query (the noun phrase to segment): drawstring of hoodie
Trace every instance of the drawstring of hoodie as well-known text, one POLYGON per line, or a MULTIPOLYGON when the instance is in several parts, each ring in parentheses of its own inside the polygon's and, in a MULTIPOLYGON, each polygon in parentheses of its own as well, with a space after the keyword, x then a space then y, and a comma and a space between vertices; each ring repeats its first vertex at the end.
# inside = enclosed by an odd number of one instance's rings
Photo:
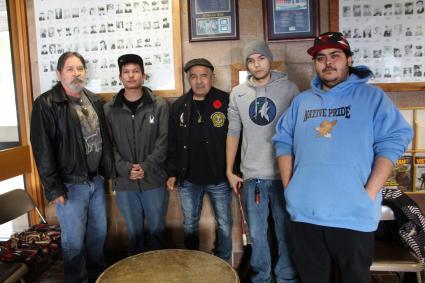
MULTIPOLYGON (((251 82, 253 87, 255 91, 255 113, 253 118, 256 119, 257 119, 258 109, 258 97, 259 99, 258 88, 260 88, 251 82)), ((263 85, 265 86, 260 86, 264 88, 264 97, 266 100, 267 96, 267 85, 263 85)), ((252 79, 252 78, 253 77, 249 78, 252 79)))

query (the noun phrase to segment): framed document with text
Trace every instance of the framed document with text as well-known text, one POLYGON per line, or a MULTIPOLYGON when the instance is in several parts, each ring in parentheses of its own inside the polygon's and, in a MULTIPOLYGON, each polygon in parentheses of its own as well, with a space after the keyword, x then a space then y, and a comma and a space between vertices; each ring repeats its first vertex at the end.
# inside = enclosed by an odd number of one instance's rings
POLYGON ((264 22, 266 41, 296 40, 313 38, 319 34, 319 2, 316 0, 265 0, 263 9, 264 13, 264 22))
POLYGON ((188 3, 189 27, 189 37, 191 42, 202 41, 233 40, 239 39, 238 16, 238 6, 237 0, 210 0, 206 1, 202 0, 189 0, 188 3))

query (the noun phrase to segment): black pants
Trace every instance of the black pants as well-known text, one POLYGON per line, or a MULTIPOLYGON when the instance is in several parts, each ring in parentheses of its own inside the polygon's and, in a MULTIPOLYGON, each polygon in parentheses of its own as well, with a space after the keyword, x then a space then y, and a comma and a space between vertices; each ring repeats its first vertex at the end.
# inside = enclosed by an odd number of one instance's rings
POLYGON ((289 226, 290 246, 292 258, 300 278, 303 283, 328 283, 332 264, 337 268, 340 278, 343 283, 370 283, 371 278, 369 269, 373 259, 374 243, 374 232, 362 232, 346 229, 321 226, 298 222, 291 222, 289 226))

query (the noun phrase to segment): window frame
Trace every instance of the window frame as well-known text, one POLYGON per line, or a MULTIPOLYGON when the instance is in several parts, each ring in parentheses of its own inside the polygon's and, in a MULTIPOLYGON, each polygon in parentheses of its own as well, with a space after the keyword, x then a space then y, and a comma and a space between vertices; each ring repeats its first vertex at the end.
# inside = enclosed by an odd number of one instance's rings
MULTIPOLYGON (((24 176, 25 188, 40 209, 44 214, 44 200, 42 188, 31 151, 29 139, 29 122, 32 105, 31 79, 30 66, 28 32, 26 18, 26 4, 25 0, 6 0, 6 4, 8 17, 9 31, 12 59, 15 90, 18 122, 20 137, 20 146, 0 151, 0 181, 5 180, 20 175, 24 176)), ((38 222, 37 216, 33 211, 29 215, 29 223, 33 224, 38 222)))

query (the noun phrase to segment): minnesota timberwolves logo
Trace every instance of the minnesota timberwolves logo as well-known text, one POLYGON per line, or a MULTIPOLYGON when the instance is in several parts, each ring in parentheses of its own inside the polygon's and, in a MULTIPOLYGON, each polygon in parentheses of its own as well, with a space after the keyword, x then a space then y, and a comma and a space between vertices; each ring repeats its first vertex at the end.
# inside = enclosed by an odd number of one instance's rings
POLYGON ((268 98, 264 97, 257 97, 251 104, 249 108, 249 115, 252 121, 257 124, 262 126, 271 123, 274 119, 276 115, 276 107, 273 101, 268 98))

